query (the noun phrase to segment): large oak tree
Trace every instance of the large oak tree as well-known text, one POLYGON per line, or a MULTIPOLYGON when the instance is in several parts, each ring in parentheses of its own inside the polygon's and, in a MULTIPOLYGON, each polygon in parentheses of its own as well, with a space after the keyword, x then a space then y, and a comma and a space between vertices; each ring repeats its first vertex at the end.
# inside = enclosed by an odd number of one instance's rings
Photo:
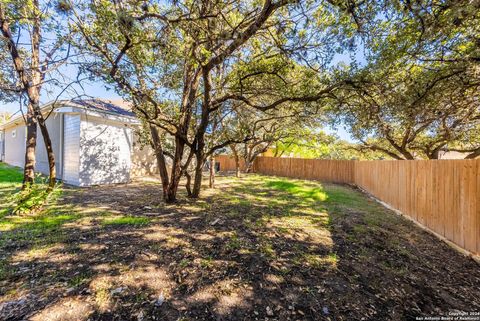
POLYGON ((88 52, 90 59, 84 62, 85 70, 112 83, 125 98, 133 102, 134 112, 141 118, 155 148, 163 189, 163 195, 167 202, 175 201, 180 178, 188 172, 189 167, 194 166, 192 197, 199 197, 204 163, 212 153, 236 141, 225 140, 209 145, 206 139, 216 116, 225 114, 235 102, 241 102, 243 106, 264 112, 276 109, 287 103, 308 106, 328 96, 339 85, 321 72, 337 46, 333 34, 335 7, 326 2, 295 2, 286 0, 254 2, 250 1, 178 1, 170 5, 154 2, 125 1, 93 1, 86 7, 72 7, 72 22, 78 33, 78 47, 88 52), (279 62, 283 68, 290 66, 292 60, 303 63, 304 69, 313 70, 307 82, 300 68, 298 77, 282 78, 283 72, 275 69, 279 62), (173 150, 165 150, 161 137, 166 134, 174 139, 173 150), (171 157, 171 172, 167 170, 166 157, 171 157), (320 19, 312 19, 317 14, 320 19))
POLYGON ((408 1, 390 0, 385 2, 356 3, 352 11, 357 21, 365 54, 366 64, 359 72, 353 72, 352 79, 339 96, 337 115, 349 125, 352 135, 363 143, 364 148, 382 152, 396 159, 438 158, 442 151, 463 151, 468 159, 480 156, 480 109, 478 91, 480 83, 480 15, 480 5, 474 1, 450 1, 428 0, 408 1))

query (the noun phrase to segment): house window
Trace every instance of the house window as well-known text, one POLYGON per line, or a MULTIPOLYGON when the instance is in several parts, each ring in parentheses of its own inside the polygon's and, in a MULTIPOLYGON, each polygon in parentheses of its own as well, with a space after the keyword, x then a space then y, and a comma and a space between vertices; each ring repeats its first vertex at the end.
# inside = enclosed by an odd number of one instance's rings
POLYGON ((15 128, 12 132, 12 138, 16 138, 16 130, 15 128))

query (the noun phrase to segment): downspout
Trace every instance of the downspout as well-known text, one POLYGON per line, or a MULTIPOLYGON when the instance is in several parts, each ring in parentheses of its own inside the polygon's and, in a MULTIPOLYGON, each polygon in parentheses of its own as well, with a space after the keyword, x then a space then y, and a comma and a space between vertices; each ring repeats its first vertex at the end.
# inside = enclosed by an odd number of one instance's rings
POLYGON ((1 145, 0 162, 4 162, 5 152, 5 142, 6 138, 5 133, 6 135, 5 129, 1 129, 3 130, 0 130, 0 135, 1 139, 0 144, 1 145))
POLYGON ((64 156, 65 158, 64 151, 64 113, 61 113, 61 119, 60 117, 61 126, 60 141, 60 145, 59 143, 60 150, 59 155, 60 153, 60 165, 59 172, 61 176, 61 180, 63 181, 64 171, 64 156))

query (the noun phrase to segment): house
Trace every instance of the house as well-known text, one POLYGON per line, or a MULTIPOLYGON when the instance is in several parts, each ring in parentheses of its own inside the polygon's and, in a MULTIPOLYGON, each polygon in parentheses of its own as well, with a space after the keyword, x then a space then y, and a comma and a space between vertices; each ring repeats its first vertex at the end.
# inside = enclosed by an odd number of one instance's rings
MULTIPOLYGON (((51 138, 56 161, 56 167, 57 177, 66 183, 77 186, 85 186, 128 182, 132 177, 137 175, 152 174, 156 173, 155 158, 151 149, 142 147, 136 142, 135 127, 140 126, 140 122, 130 110, 125 102, 95 99, 83 100, 60 101, 53 104, 44 105, 41 109, 46 118, 46 122, 51 138)), ((0 126, 0 160, 12 165, 24 167, 26 132, 26 128, 23 116, 19 115, 0 126)), ((48 161, 45 147, 40 130, 38 132, 36 154, 36 171, 48 174, 48 161)))
POLYGON ((467 152, 448 151, 443 150, 439 152, 439 159, 464 159, 470 154, 467 152))

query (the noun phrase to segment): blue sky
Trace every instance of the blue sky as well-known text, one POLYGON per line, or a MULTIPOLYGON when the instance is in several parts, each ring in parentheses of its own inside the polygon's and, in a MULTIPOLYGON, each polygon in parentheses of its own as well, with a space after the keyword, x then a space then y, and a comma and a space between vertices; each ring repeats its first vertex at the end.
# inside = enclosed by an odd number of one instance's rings
MULTIPOLYGON (((83 89, 77 86, 74 91, 67 92, 60 96, 60 99, 69 99, 74 98, 78 94, 85 94, 92 97, 110 99, 116 99, 120 98, 112 87, 108 87, 103 81, 99 80, 92 82, 83 82, 82 85, 83 89)), ((341 126, 335 128, 329 127, 322 129, 329 134, 335 134, 341 139, 349 141, 353 141, 349 133, 341 126)), ((60 91, 57 87, 50 90, 42 90, 41 99, 41 103, 44 104, 56 99, 60 91)), ((7 103, 0 103, 0 112, 5 111, 13 114, 19 112, 20 106, 19 102, 7 103)), ((348 54, 337 54, 332 63, 335 64, 342 62, 347 64, 352 61, 348 54)), ((67 75, 76 75, 78 70, 74 67, 65 66, 61 72, 67 75)), ((356 57, 362 61, 364 61, 363 56, 357 54, 356 57)))
MULTIPOLYGON (((83 83, 82 88, 77 86, 74 91, 66 92, 59 99, 71 99, 77 97, 78 94, 85 94, 92 97, 110 99, 116 99, 120 98, 111 87, 108 91, 106 84, 99 80, 88 83, 83 83)), ((355 59, 358 64, 363 65, 365 62, 364 48, 361 43, 357 43, 357 50, 335 54, 335 55, 329 65, 334 66, 341 64, 348 65, 355 59)), ((66 77, 65 84, 75 79, 77 75, 77 67, 73 64, 62 66, 60 72, 62 75, 58 75, 58 79, 66 77)), ((58 86, 50 89, 49 91, 46 87, 41 94, 41 103, 43 104, 56 99, 61 90, 58 86)), ((338 136, 342 139, 349 141, 354 141, 346 130, 346 129, 341 126, 334 128, 322 128, 328 133, 336 134, 338 136)), ((20 106, 19 102, 9 103, 8 104, 0 102, 0 112, 5 111, 12 113, 18 113, 20 106)))
POLYGON ((351 142, 355 141, 354 140, 348 132, 343 126, 339 126, 334 128, 332 127, 323 128, 324 131, 329 134, 333 134, 337 135, 340 139, 345 140, 351 142))
MULTIPOLYGON (((120 98, 113 89, 108 90, 106 84, 101 81, 97 81, 93 82, 84 82, 83 85, 84 91, 78 87, 76 88, 79 93, 88 95, 93 97, 111 99, 116 99, 120 98)), ((11 113, 15 113, 19 111, 20 107, 19 102, 14 102, 12 103, 1 103, 0 111, 6 111, 11 113)), ((58 89, 50 93, 43 91, 41 97, 41 103, 44 104, 53 100, 55 100, 59 93, 58 89)), ((62 99, 68 99, 76 97, 71 93, 66 93, 59 98, 62 99)), ((69 70, 75 73, 77 72, 73 70, 69 70)), ((67 67, 67 72, 69 69, 67 67)))
MULTIPOLYGON (((84 85, 85 93, 91 96, 101 98, 111 99, 115 99, 120 98, 113 89, 107 90, 105 85, 102 81, 98 81, 93 83, 89 83, 84 85)), ((342 140, 353 141, 349 133, 342 127, 340 126, 336 128, 323 128, 327 133, 334 134, 338 135, 342 140)), ((19 111, 19 102, 4 104, 0 105, 0 111, 7 111, 13 114, 19 111)), ((45 103, 54 99, 55 99, 56 95, 48 95, 44 94, 42 98, 42 103, 45 103)), ((66 96, 62 98, 68 99, 70 97, 66 96)))

